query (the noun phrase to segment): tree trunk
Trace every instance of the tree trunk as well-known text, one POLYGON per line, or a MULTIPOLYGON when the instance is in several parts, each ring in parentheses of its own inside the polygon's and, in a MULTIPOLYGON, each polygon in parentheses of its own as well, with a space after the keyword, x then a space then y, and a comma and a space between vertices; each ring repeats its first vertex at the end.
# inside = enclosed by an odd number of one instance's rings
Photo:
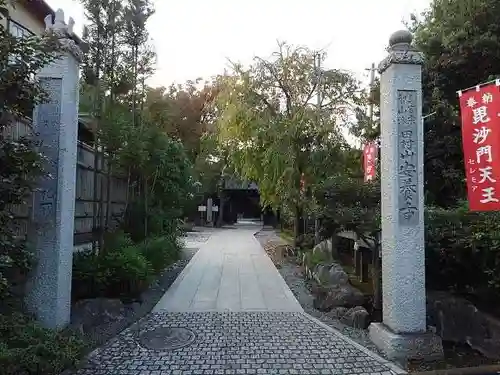
POLYGON ((146 239, 148 236, 148 191, 147 178, 144 178, 144 189, 143 187, 144 193, 144 235, 146 239))
POLYGON ((104 183, 104 173, 105 159, 104 152, 100 152, 101 166, 100 176, 101 178, 100 188, 99 211, 99 250, 102 251, 104 247, 104 240, 105 228, 104 230, 105 220, 104 199, 106 190, 106 186, 104 183))
POLYGON ((112 164, 109 160, 108 166, 107 177, 106 195, 107 199, 106 206, 107 207, 106 214, 105 228, 106 232, 109 232, 111 217, 112 212, 111 193, 112 170, 112 164))
POLYGON ((98 252, 98 244, 95 240, 95 234, 98 233, 98 212, 99 206, 98 202, 99 188, 98 184, 99 174, 99 155, 97 143, 97 137, 95 137, 94 144, 94 162, 93 179, 94 177, 93 184, 93 200, 92 204, 93 208, 92 213, 92 247, 94 255, 98 252))
POLYGON ((320 235, 320 222, 318 218, 316 216, 315 218, 315 245, 319 244, 321 240, 320 235))
POLYGON ((128 208, 129 202, 130 192, 131 186, 131 170, 129 166, 127 174, 127 178, 125 202, 125 207, 123 213, 125 217, 128 208))
POLYGON ((302 225, 301 214, 301 210, 300 206, 297 204, 295 205, 294 220, 294 246, 298 248, 299 242, 299 238, 302 233, 301 234, 302 225))

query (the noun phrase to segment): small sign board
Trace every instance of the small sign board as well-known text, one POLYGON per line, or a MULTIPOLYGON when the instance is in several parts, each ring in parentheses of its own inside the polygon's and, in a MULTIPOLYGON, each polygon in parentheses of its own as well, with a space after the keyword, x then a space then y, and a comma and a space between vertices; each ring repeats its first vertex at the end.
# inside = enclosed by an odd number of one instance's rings
POLYGON ((212 211, 214 212, 218 212, 219 211, 219 207, 217 206, 212 206, 212 211))
POLYGON ((207 208, 206 206, 202 205, 203 206, 198 206, 198 211, 201 212, 206 212, 207 208))

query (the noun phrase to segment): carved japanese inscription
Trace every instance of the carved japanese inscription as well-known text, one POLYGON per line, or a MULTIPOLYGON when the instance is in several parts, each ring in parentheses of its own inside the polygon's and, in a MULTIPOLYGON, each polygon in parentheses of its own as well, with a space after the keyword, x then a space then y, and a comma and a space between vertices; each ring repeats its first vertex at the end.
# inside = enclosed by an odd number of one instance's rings
POLYGON ((419 212, 419 204, 418 173, 417 169, 418 165, 418 156, 417 133, 418 128, 417 119, 417 92, 413 90, 398 90, 397 95, 398 158, 398 195, 399 221, 400 225, 411 226, 418 224, 419 212))
POLYGON ((34 124, 41 143, 40 151, 45 157, 44 168, 48 175, 40 181, 39 190, 36 194, 35 205, 35 218, 41 233, 45 237, 51 237, 50 232, 53 230, 56 210, 56 203, 58 180, 59 137, 61 114, 61 99, 62 79, 56 78, 41 78, 40 82, 48 97, 46 102, 38 105, 34 124))

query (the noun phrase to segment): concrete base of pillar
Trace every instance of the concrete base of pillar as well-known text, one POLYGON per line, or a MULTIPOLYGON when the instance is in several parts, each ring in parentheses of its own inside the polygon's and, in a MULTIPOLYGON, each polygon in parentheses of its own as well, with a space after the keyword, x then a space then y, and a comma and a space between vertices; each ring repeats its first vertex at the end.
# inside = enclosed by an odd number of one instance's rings
POLYGON ((444 357, 442 342, 441 338, 432 332, 418 334, 416 333, 407 334, 395 333, 388 327, 382 323, 372 323, 369 327, 369 336, 372 341, 390 360, 394 360, 401 363, 405 363, 411 359, 432 361, 440 359, 444 357))

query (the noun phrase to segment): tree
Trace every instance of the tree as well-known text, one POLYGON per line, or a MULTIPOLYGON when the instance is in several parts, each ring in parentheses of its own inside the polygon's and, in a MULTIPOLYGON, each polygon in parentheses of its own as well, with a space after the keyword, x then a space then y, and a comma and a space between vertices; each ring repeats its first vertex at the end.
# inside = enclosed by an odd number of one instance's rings
MULTIPOLYGON (((85 57, 83 68, 84 83, 82 87, 85 99, 89 99, 90 103, 83 101, 93 118, 95 123, 94 158, 93 207, 93 232, 99 234, 99 248, 103 247, 105 225, 109 225, 110 205, 110 177, 112 168, 108 157, 107 166, 108 171, 107 178, 107 187, 101 182, 99 190, 99 177, 97 173, 100 165, 105 165, 105 151, 115 151, 105 149, 102 138, 112 139, 116 134, 103 135, 110 128, 105 125, 106 119, 112 127, 112 131, 116 130, 114 123, 108 121, 116 116, 111 113, 116 109, 115 102, 119 80, 116 73, 122 56, 118 38, 124 29, 123 8, 120 0, 111 0, 104 2, 93 0, 85 0, 81 2, 85 9, 85 15, 89 22, 84 31, 84 37, 89 45, 89 50, 85 57), (106 191, 108 195, 106 222, 104 212, 104 198, 106 191)), ((95 242, 93 242, 95 251, 95 242)))
MULTIPOLYGON (((83 1, 89 23, 84 33, 90 47, 84 66, 84 77, 86 81, 82 86, 86 91, 94 94, 82 96, 92 98, 91 113, 95 117, 96 129, 96 138, 94 146, 95 161, 94 166, 95 171, 106 160, 107 172, 106 184, 101 184, 99 193, 98 178, 94 179, 94 229, 99 231, 99 244, 102 248, 104 232, 109 229, 111 210, 111 177, 118 162, 118 154, 127 147, 145 145, 145 135, 136 130, 141 129, 146 122, 144 113, 144 102, 146 91, 145 81, 154 71, 155 54, 149 43, 149 38, 146 28, 146 22, 154 11, 147 0, 129 0, 125 2, 118 0, 111 0, 103 2, 92 0, 83 1), (107 195, 106 214, 104 208, 104 199, 107 195), (97 228, 97 212, 99 212, 99 224, 97 228)), ((129 187, 136 180, 141 180, 142 175, 132 162, 124 172, 128 175, 129 187)), ((147 208, 148 194, 147 180, 142 180, 137 191, 147 208)), ((140 147, 135 155, 143 155, 144 149, 140 147)), ((127 202, 131 195, 128 191, 127 202)), ((144 227, 147 232, 146 222, 144 227)))
POLYGON ((163 87, 149 89, 146 96, 145 107, 154 122, 163 129, 169 136, 182 142, 192 162, 195 162, 200 151, 202 135, 208 131, 208 129, 211 125, 212 117, 210 112, 212 108, 212 103, 217 91, 216 82, 207 82, 201 83, 201 78, 194 81, 188 81, 183 85, 172 85, 167 89, 163 87))
POLYGON ((426 62, 423 69, 424 114, 436 113, 425 120, 425 170, 426 198, 428 203, 444 206, 453 205, 465 197, 464 173, 457 91, 497 77, 500 60, 500 26, 496 20, 500 15, 500 4, 492 0, 471 0, 459 1, 433 0, 429 10, 423 13, 421 20, 415 20, 410 27, 415 33, 415 44, 424 53, 426 62))
POLYGON ((233 74, 223 77, 224 87, 218 99, 220 114, 217 129, 220 144, 230 152, 232 165, 241 176, 258 184, 262 203, 277 208, 283 205, 293 212, 296 241, 300 233, 300 219, 309 197, 301 188, 301 180, 314 187, 319 164, 313 164, 319 154, 337 155, 345 143, 341 129, 348 125, 353 108, 362 102, 358 83, 350 73, 337 70, 322 71, 322 94, 319 109, 312 101, 318 86, 318 72, 315 67, 316 53, 304 47, 296 47, 281 42, 270 60, 257 57, 248 70, 237 64, 233 65, 233 74))
POLYGON ((360 106, 355 109, 356 121, 351 127, 350 130, 352 135, 364 142, 376 140, 380 137, 380 80, 377 78, 370 90, 367 100, 367 104, 373 107, 373 116, 371 119, 366 111, 366 108, 360 106))
POLYGON ((380 185, 379 181, 364 183, 361 176, 351 175, 343 173, 329 178, 318 191, 317 198, 322 208, 321 212, 323 236, 335 239, 338 233, 344 231, 354 232, 358 238, 369 244, 374 240, 371 250, 373 256, 372 261, 373 307, 380 312, 382 308, 381 279, 381 260, 379 256, 380 249, 378 240, 381 229, 381 214, 380 185))

